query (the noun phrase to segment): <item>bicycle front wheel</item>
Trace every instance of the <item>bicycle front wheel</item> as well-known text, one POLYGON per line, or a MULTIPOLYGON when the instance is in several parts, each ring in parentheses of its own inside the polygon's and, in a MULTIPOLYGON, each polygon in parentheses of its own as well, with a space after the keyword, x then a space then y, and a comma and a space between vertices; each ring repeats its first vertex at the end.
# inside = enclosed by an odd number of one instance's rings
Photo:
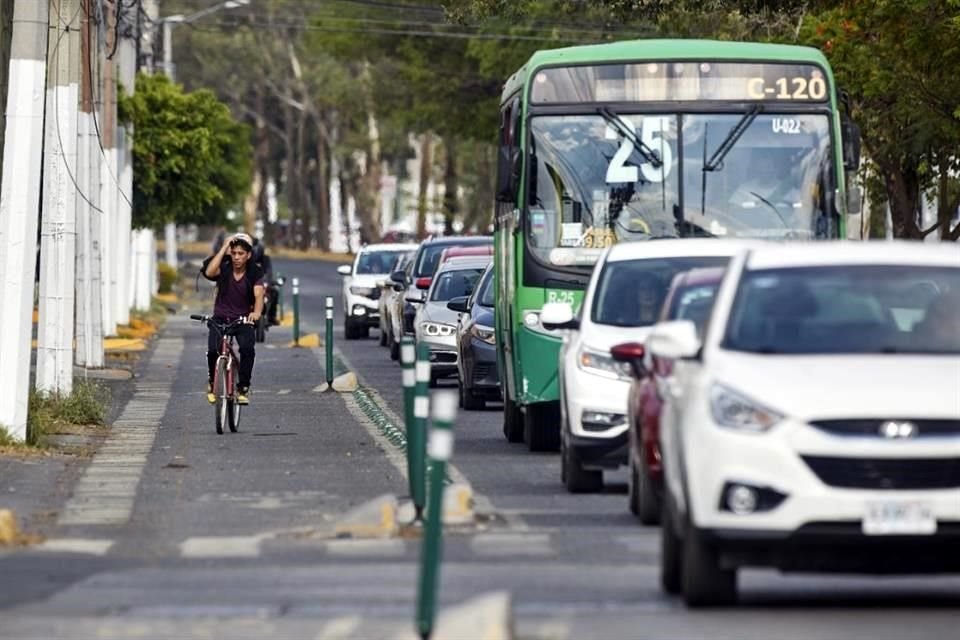
POLYGON ((228 402, 230 397, 228 393, 227 366, 225 361, 222 359, 218 361, 214 381, 214 390, 217 395, 217 401, 214 406, 215 410, 215 426, 217 434, 223 434, 224 425, 228 422, 228 402))

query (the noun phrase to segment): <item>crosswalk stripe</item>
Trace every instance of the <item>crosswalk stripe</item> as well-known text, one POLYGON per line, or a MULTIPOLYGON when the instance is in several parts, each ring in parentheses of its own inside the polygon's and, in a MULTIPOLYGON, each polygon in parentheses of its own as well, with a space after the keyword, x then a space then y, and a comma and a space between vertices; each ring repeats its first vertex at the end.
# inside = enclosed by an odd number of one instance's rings
POLYGON ((395 557, 405 555, 405 544, 403 540, 391 539, 373 539, 371 540, 330 540, 325 543, 325 547, 328 554, 337 556, 388 557, 395 557))
POLYGON ((260 553, 261 536, 212 537, 195 537, 184 540, 179 546, 182 556, 186 558, 218 558, 241 557, 257 557, 260 553))
POLYGON ((553 555, 555 551, 551 545, 551 538, 549 534, 539 533, 482 533, 473 537, 471 544, 471 549, 475 554, 483 556, 535 556, 539 557, 553 555))
POLYGON ((48 540, 38 547, 38 550, 48 552, 67 553, 71 553, 102 556, 106 554, 114 544, 114 540, 98 539, 70 538, 60 538, 48 540))

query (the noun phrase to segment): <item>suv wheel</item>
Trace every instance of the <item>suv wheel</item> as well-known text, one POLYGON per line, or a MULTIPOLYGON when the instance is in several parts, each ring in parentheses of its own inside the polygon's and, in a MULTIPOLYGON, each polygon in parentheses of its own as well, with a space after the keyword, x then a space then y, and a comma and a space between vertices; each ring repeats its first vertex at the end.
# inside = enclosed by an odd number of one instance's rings
POLYGON ((683 544, 682 581, 684 600, 688 607, 722 606, 734 604, 737 598, 736 569, 722 569, 719 564, 719 554, 716 549, 708 544, 689 524, 683 544))
POLYGON ((567 490, 571 493, 594 493, 603 490, 603 471, 587 470, 583 468, 574 448, 567 445, 564 438, 562 438, 561 447, 561 476, 567 490))

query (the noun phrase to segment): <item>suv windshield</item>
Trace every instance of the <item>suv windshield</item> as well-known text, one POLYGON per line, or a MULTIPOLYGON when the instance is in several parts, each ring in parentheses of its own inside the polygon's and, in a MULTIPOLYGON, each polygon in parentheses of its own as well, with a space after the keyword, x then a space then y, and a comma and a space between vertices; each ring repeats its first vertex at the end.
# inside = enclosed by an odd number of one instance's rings
POLYGON ((371 275, 388 274, 392 272, 398 260, 405 253, 401 251, 366 251, 361 253, 358 259, 355 271, 355 275, 371 275))
POLYGON ((747 271, 741 280, 732 309, 723 346, 731 350, 767 353, 803 354, 830 353, 907 353, 960 354, 960 269, 905 266, 844 266, 747 271))
POLYGON ((625 327, 641 327, 655 324, 673 277, 678 273, 701 267, 725 266, 729 259, 725 257, 683 257, 606 262, 600 275, 593 301, 591 320, 595 323, 625 327))
POLYGON ((620 241, 670 237, 763 237, 804 239, 832 235, 826 198, 832 192, 829 123, 826 114, 780 114, 765 112, 754 117, 717 167, 702 168, 735 126, 744 121, 744 114, 616 114, 612 123, 602 115, 537 116, 531 120, 532 139, 528 204, 527 244, 542 261, 560 266, 595 264, 603 248, 620 241), (623 133, 624 128, 656 155, 658 163, 648 162, 623 133))
POLYGON ((463 269, 444 271, 437 275, 437 279, 433 286, 430 298, 431 301, 448 301, 456 297, 467 296, 471 294, 478 279, 484 270, 480 268, 463 269))
POLYGON ((719 287, 719 282, 692 285, 678 289, 673 298, 673 307, 668 315, 668 319, 673 320, 687 319, 693 322, 696 328, 698 336, 702 339, 704 327, 712 309, 715 295, 719 287))

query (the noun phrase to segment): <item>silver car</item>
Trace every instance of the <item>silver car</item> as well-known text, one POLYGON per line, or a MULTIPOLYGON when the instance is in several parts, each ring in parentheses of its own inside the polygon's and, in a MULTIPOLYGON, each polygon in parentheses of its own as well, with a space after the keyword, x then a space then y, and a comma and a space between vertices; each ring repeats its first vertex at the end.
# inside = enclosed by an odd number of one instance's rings
POLYGON ((431 386, 435 385, 438 379, 457 376, 458 355, 456 337, 457 312, 448 309, 447 302, 452 298, 470 295, 490 261, 490 256, 453 258, 442 264, 435 275, 427 292, 408 293, 406 300, 418 306, 414 322, 416 342, 429 345, 431 352, 431 386))

